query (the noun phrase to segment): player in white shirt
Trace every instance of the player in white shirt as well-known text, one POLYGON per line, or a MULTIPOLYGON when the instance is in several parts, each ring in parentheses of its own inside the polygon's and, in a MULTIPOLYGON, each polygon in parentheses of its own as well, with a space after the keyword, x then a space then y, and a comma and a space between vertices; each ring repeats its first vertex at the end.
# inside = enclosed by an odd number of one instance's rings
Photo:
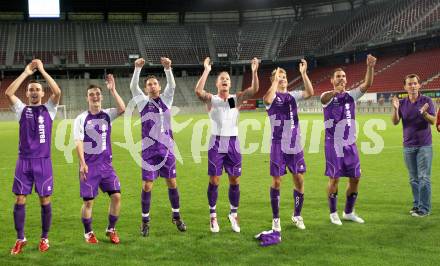
POLYGON ((208 109, 211 122, 211 137, 208 154, 208 174, 210 178, 207 193, 210 212, 210 230, 213 232, 219 232, 219 228, 216 211, 216 205, 218 194, 219 179, 222 174, 224 168, 229 177, 229 190, 230 212, 228 216, 233 232, 240 232, 240 227, 237 212, 239 204, 240 191, 239 188, 239 178, 241 175, 241 156, 238 138, 238 123, 239 109, 244 100, 249 99, 257 93, 259 88, 259 82, 257 73, 259 64, 258 58, 253 58, 251 63, 252 75, 252 83, 250 87, 235 94, 230 94, 231 82, 228 72, 221 72, 217 78, 216 85, 218 92, 216 95, 206 92, 204 89, 208 76, 211 70, 210 59, 209 57, 204 60, 204 71, 195 88, 195 92, 198 98, 205 103, 208 109))

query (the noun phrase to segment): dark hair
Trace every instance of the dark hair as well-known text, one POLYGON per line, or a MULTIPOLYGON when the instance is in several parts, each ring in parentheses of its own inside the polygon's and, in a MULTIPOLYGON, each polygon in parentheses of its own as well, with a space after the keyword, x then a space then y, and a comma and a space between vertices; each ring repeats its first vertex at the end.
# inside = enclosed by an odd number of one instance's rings
POLYGON ((42 85, 40 82, 34 79, 30 79, 32 80, 29 80, 28 84, 32 83, 36 83, 42 85))
POLYGON ((96 88, 100 90, 101 92, 102 90, 103 89, 99 86, 94 84, 90 84, 87 89, 87 91, 91 89, 95 89, 96 88))
POLYGON ((156 79, 159 83, 159 79, 154 75, 148 75, 144 80, 144 88, 146 85, 147 81, 151 79, 156 79))
POLYGON ((339 71, 345 71, 341 68, 335 68, 334 70, 333 68, 332 74, 332 78, 333 78, 335 73, 339 71))
POLYGON ((420 77, 416 74, 408 74, 410 75, 406 75, 403 81, 404 85, 406 85, 407 78, 408 79, 417 78, 418 83, 420 83, 420 77))
POLYGON ((32 84, 33 83, 41 85, 43 92, 44 90, 44 88, 42 83, 34 79, 30 79, 32 80, 29 80, 27 88, 26 89, 30 88, 29 87, 29 84, 32 84))

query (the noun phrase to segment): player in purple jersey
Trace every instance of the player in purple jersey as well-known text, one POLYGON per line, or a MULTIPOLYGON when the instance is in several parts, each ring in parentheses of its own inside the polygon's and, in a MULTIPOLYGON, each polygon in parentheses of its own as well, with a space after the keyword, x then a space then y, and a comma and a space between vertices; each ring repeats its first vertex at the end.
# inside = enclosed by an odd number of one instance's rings
POLYGON ((310 98, 314 93, 312 84, 307 75, 307 62, 302 58, 299 68, 305 87, 304 91, 287 91, 288 82, 285 69, 279 68, 275 69, 272 73, 271 79, 272 85, 266 93, 263 98, 264 103, 271 122, 272 134, 272 138, 270 160, 270 174, 272 177, 272 184, 270 190, 270 197, 273 215, 272 230, 277 231, 281 231, 281 226, 279 212, 281 177, 287 173, 286 166, 292 174, 294 185, 293 193, 294 205, 294 211, 291 218, 293 223, 300 229, 306 229, 301 214, 304 198, 304 174, 306 170, 303 151, 301 145, 301 135, 299 126, 298 111, 298 103, 303 100, 310 98))
POLYGON ((142 185, 141 200, 142 214, 141 235, 145 237, 149 235, 150 225, 150 213, 151 197, 153 182, 160 176, 165 178, 168 189, 168 194, 171 205, 172 215, 172 223, 174 223, 179 231, 185 232, 187 228, 180 214, 180 198, 176 181, 176 159, 174 155, 174 143, 171 125, 171 109, 176 86, 171 67, 171 60, 162 56, 161 60, 167 79, 167 84, 163 93, 161 94, 161 87, 158 80, 155 76, 148 76, 144 81, 145 95, 139 87, 139 78, 142 68, 145 64, 145 60, 141 58, 135 61, 135 68, 130 87, 133 97, 141 116, 142 132, 142 185))
POLYGON ((435 112, 435 108, 431 98, 420 94, 420 79, 418 75, 411 74, 404 77, 404 88, 409 96, 400 100, 395 96, 392 101, 393 105, 392 122, 396 126, 402 119, 403 133, 404 158, 409 174, 409 179, 412 190, 413 198, 413 206, 409 213, 415 217, 424 217, 430 214, 431 210, 431 184, 432 148, 432 142, 431 125, 434 125, 436 121, 435 112))
POLYGON ((16 196, 16 200, 14 208, 14 218, 15 228, 17 232, 17 239, 10 253, 14 255, 21 253, 27 242, 24 232, 25 214, 25 204, 27 195, 32 194, 32 188, 35 183, 35 190, 39 195, 41 207, 41 214, 42 230, 41 239, 39 245, 39 251, 44 252, 49 249, 48 233, 50 228, 52 218, 51 203, 50 204, 53 187, 53 181, 51 155, 50 156, 52 122, 55 117, 58 105, 61 95, 61 91, 57 84, 45 70, 42 62, 38 59, 34 59, 31 63, 27 65, 23 73, 6 89, 5 93, 20 125, 19 134, 19 152, 12 191, 16 196), (45 93, 42 84, 34 80, 29 81, 26 91, 26 96, 28 99, 28 105, 26 105, 14 94, 24 81, 34 74, 38 70, 49 86, 51 90, 52 94, 46 103, 42 106, 42 99, 45 93))
POLYGON ((366 59, 367 69, 364 81, 356 88, 346 92, 347 79, 344 70, 339 68, 335 69, 331 78, 331 82, 334 90, 325 92, 321 96, 321 102, 323 107, 325 126, 325 150, 326 166, 325 175, 329 176, 328 189, 328 199, 330 211, 330 219, 333 224, 343 225, 337 213, 337 198, 339 178, 342 176, 349 177, 348 186, 346 192, 346 202, 345 209, 343 213, 343 219, 353 221, 359 223, 364 223, 364 220, 355 214, 354 207, 358 194, 358 187, 361 171, 359 157, 356 142, 355 114, 356 102, 368 89, 372 85, 374 73, 374 67, 376 63, 376 58, 369 54, 366 59))
POLYGON ((111 141, 112 121, 125 112, 125 106, 124 102, 116 90, 115 81, 112 74, 107 76, 106 82, 107 88, 110 92, 116 103, 117 108, 102 109, 102 102, 103 98, 101 88, 96 85, 90 85, 87 90, 88 111, 83 112, 75 119, 73 131, 79 162, 80 196, 83 200, 81 212, 81 216, 84 227, 84 236, 87 243, 94 244, 99 243, 92 229, 92 209, 94 200, 98 194, 98 187, 110 196, 110 202, 108 220, 108 226, 106 229, 106 234, 112 243, 119 244, 120 240, 115 228, 116 223, 119 217, 121 200, 120 183, 112 165, 112 154, 111 141))
POLYGON ((204 88, 209 74, 211 70, 210 59, 209 57, 204 60, 204 71, 195 88, 195 92, 198 98, 207 105, 211 122, 211 137, 208 154, 208 174, 210 177, 207 194, 210 211, 210 231, 216 233, 219 229, 216 212, 216 205, 218 194, 219 179, 222 174, 224 168, 229 177, 229 190, 230 212, 228 216, 233 232, 240 232, 240 227, 237 212, 239 205, 240 192, 239 187, 239 178, 241 175, 241 156, 238 138, 238 123, 239 109, 243 101, 250 98, 258 92, 259 86, 259 82, 257 73, 259 64, 258 58, 253 58, 251 63, 252 75, 252 86, 236 94, 230 94, 231 83, 229 74, 226 72, 221 72, 217 78, 216 85, 218 93, 214 95, 205 91, 204 88))

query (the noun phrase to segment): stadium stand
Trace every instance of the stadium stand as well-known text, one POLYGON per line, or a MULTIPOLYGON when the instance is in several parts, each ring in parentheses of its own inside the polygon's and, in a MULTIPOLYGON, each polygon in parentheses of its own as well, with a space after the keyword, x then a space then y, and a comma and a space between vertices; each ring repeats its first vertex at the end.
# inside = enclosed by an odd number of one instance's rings
POLYGON ((63 59, 66 64, 77 64, 77 58, 74 26, 70 23, 53 23, 33 22, 31 23, 20 23, 13 25, 11 23, 10 27, 16 27, 16 38, 14 58, 14 65, 22 65, 34 58, 39 58, 48 64, 60 64, 63 59), (54 59, 58 57, 59 62, 54 62, 54 59))
POLYGON ((165 56, 171 58, 174 64, 197 64, 202 61, 205 57, 209 56, 208 44, 207 44, 205 31, 203 25, 187 25, 183 26, 179 25, 140 25, 140 37, 145 47, 147 61, 154 64, 160 64, 160 56, 165 56))
POLYGON ((371 92, 386 91, 401 91, 403 88, 403 79, 407 74, 414 73, 418 74, 423 82, 436 75, 440 72, 440 49, 433 49, 435 50, 430 50, 412 54, 402 58, 395 64, 391 67, 388 68, 375 77, 374 83, 371 89, 371 92))
POLYGON ((239 58, 238 41, 238 32, 239 26, 235 24, 225 24, 223 25, 219 24, 217 25, 213 25, 209 26, 212 36, 214 42, 214 46, 216 53, 226 53, 230 60, 236 60, 239 58))
POLYGON ((238 60, 250 60, 254 57, 261 58, 265 57, 264 54, 265 47, 272 41, 269 37, 271 31, 273 31, 274 24, 265 22, 255 23, 247 24, 243 25, 238 31, 238 43, 237 41, 238 60))
POLYGON ((129 24, 109 23, 81 23, 82 37, 84 42, 85 62, 86 64, 97 65, 125 65, 129 63, 129 54, 139 54, 139 50, 133 26, 129 24))
POLYGON ((424 82, 422 83, 422 87, 426 89, 439 89, 440 87, 440 73, 439 73, 434 76, 430 78, 424 82))
POLYGON ((0 65, 4 65, 6 62, 6 55, 7 43, 8 37, 7 39, 8 31, 8 26, 4 24, 0 24, 0 65))
POLYGON ((74 64, 94 66, 116 65, 123 66, 129 62, 128 55, 133 54, 145 56, 150 64, 159 64, 159 55, 171 57, 176 65, 198 64, 207 56, 216 57, 220 52, 228 55, 227 61, 248 60, 255 56, 260 58, 273 59, 296 57, 307 55, 324 55, 339 51, 349 51, 366 44, 386 42, 392 39, 410 36, 433 29, 440 28, 440 3, 436 0, 388 0, 361 6, 351 11, 339 11, 319 16, 307 17, 297 20, 290 18, 245 22, 241 25, 236 22, 221 23, 159 24, 108 22, 80 22, 40 21, 5 23, 0 24, 0 63, 5 66, 9 53, 13 60, 8 65, 23 65, 25 61, 37 57, 49 64, 74 64))
POLYGON ((348 12, 341 12, 333 15, 306 19, 295 24, 293 23, 287 24, 283 35, 281 36, 280 45, 278 52, 278 57, 286 57, 310 54, 316 50, 322 43, 324 36, 335 31, 340 23, 349 15, 348 12))
POLYGON ((432 4, 426 9, 425 10, 426 13, 422 13, 419 15, 423 18, 421 19, 420 19, 418 23, 415 23, 413 27, 409 32, 409 34, 419 33, 422 32, 426 31, 430 29, 434 26, 439 24, 440 18, 440 1, 431 0, 427 2, 432 2, 432 4))
POLYGON ((347 16, 347 21, 338 29, 334 35, 330 35, 328 39, 323 41, 323 45, 319 48, 327 53, 336 50, 349 50, 360 45, 364 45, 368 43, 378 43, 401 37, 418 32, 423 31, 435 24, 439 18, 439 2, 434 0, 403 0, 401 1, 387 1, 383 3, 371 4, 358 9, 350 16, 347 16))
POLYGON ((394 15, 384 14, 391 19, 373 39, 373 41, 382 41, 399 37, 403 36, 406 32, 412 28, 417 22, 421 18, 431 10, 439 2, 434 0, 407 0, 403 1, 400 1, 394 9, 394 15))
POLYGON ((386 22, 384 21, 388 16, 394 12, 398 12, 394 8, 395 1, 388 1, 388 2, 364 6, 354 11, 350 16, 346 16, 346 22, 341 24, 333 34, 329 34, 327 38, 323 42, 320 48, 324 53, 328 53, 332 51, 342 50, 342 49, 350 44, 352 39, 359 35, 362 39, 358 41, 368 40, 374 32, 380 29, 386 22))
POLYGON ((353 37, 348 37, 346 41, 345 47, 354 47, 371 42, 372 38, 383 31, 383 27, 389 23, 390 19, 397 14, 402 7, 396 6, 396 2, 390 1, 389 3, 372 5, 367 7, 358 15, 357 19, 353 21, 350 25, 353 32, 353 37))

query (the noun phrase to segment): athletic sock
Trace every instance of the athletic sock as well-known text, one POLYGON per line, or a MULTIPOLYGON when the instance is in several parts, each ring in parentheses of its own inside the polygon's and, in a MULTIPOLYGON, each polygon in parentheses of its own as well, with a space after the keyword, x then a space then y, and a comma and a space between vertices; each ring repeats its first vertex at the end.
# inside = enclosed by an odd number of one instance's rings
POLYGON ((293 193, 294 201, 294 216, 301 216, 301 212, 303 204, 304 198, 304 193, 301 193, 294 189, 293 193))
POLYGON ((280 190, 276 189, 271 187, 270 190, 271 207, 272 207, 273 218, 279 218, 279 210, 280 194, 280 190))
POLYGON ((41 205, 41 213, 42 231, 41 238, 46 238, 48 237, 48 233, 51 225, 52 216, 52 212, 51 203, 50 203, 46 205, 41 205))
POLYGON ((143 190, 142 189, 141 197, 142 215, 142 221, 144 222, 148 222, 150 219, 149 214, 151 202, 151 191, 147 192, 143 190))

